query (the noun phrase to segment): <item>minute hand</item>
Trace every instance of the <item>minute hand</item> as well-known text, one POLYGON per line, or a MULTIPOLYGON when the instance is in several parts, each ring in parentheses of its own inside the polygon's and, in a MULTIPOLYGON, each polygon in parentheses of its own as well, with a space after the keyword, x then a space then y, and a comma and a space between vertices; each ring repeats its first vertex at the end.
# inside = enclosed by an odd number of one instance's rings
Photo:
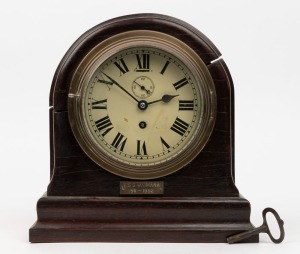
POLYGON ((171 95, 165 94, 167 95, 163 95, 161 99, 153 101, 148 103, 148 105, 158 102, 162 101, 166 103, 167 103, 173 99, 175 97, 180 96, 178 95, 171 95))
POLYGON ((108 79, 122 90, 137 102, 139 102, 136 98, 125 89, 116 81, 112 78, 106 74, 102 72, 108 79))

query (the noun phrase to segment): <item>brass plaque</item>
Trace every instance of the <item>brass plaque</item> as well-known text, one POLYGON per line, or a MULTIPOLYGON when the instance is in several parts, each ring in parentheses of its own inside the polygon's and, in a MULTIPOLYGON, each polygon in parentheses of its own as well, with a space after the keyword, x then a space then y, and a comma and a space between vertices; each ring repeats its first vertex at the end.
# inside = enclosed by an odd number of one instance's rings
POLYGON ((164 182, 162 181, 121 181, 120 184, 120 194, 123 195, 154 195, 163 194, 164 192, 164 182))

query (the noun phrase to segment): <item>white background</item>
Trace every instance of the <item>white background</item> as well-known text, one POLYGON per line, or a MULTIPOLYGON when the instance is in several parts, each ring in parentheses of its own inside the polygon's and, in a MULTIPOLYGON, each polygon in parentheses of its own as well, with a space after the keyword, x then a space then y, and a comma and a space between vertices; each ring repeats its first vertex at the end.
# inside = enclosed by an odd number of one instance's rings
POLYGON ((50 0, 44 1, 1 1, 0 6, 0 157, 0 253, 133 253, 199 253, 205 251, 212 253, 297 253, 300 249, 300 212, 299 193, 300 123, 299 119, 300 101, 299 63, 300 53, 300 4, 296 1, 248 1, 220 0, 211 1, 173 0, 75 1, 50 0), (261 242, 257 244, 229 245, 225 244, 107 244, 103 243, 33 244, 28 243, 28 229, 36 219, 35 203, 46 189, 49 180, 48 99, 51 82, 56 68, 64 54, 74 41, 85 31, 99 23, 117 16, 143 12, 150 12, 170 15, 188 22, 208 36, 220 50, 230 70, 235 84, 236 111, 236 182, 240 191, 252 204, 251 221, 258 227, 262 222, 261 211, 268 206, 275 208, 285 221, 286 237, 283 243, 279 245, 272 244, 266 235, 261 235, 261 242))

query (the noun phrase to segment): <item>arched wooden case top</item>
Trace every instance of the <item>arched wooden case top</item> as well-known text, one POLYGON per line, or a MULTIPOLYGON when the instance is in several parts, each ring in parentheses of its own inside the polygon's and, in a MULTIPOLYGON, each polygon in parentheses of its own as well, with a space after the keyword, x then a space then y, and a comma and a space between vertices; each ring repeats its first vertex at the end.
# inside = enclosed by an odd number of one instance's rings
POLYGON ((126 16, 105 22, 91 29, 81 36, 71 47, 62 60, 55 74, 51 88, 50 101, 51 137, 52 144, 51 149, 51 182, 48 188, 48 195, 56 195, 119 196, 119 183, 122 178, 108 173, 93 162, 82 150, 76 141, 70 127, 68 116, 68 94, 73 77, 79 65, 87 54, 100 43, 115 35, 129 31, 140 30, 157 31, 177 38, 186 44, 199 55, 207 67, 213 79, 217 96, 217 112, 215 126, 208 142, 200 154, 188 165, 183 169, 161 180, 165 181, 164 196, 200 197, 217 196, 238 196, 239 194, 234 184, 234 161, 233 157, 234 149, 233 103, 233 83, 226 65, 222 59, 220 53, 214 45, 208 38, 191 26, 179 20, 170 17, 152 14, 126 16))
MULTIPOLYGON (((97 25, 82 35, 70 48, 61 61, 54 75, 50 95, 50 149, 51 153, 50 172, 50 182, 46 194, 38 201, 38 222, 30 229, 30 242, 77 241, 153 242, 225 242, 228 235, 252 228, 250 221, 250 203, 240 195, 234 181, 234 96, 233 83, 228 69, 219 51, 207 37, 190 25, 173 17, 156 14, 137 14, 116 18, 97 25), (216 93, 216 119, 209 139, 200 153, 187 165, 175 173, 153 180, 163 184, 163 191, 156 195, 121 195, 120 190, 120 182, 132 181, 113 174, 102 168, 87 156, 78 143, 71 129, 68 114, 68 96, 71 82, 78 67, 88 53, 100 43, 114 36, 125 32, 138 30, 151 31, 162 33, 176 38, 184 43, 196 53, 205 64, 213 81, 216 93), (79 222, 82 228, 78 229, 79 222)), ((258 241, 258 237, 253 237, 247 241, 258 241)))

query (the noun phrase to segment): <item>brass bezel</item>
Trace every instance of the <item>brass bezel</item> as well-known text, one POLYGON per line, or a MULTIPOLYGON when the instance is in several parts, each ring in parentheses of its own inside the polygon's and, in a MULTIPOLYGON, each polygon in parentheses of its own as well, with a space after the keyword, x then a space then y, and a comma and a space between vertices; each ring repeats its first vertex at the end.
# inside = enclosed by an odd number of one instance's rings
POLYGON ((93 161, 106 170, 112 173, 126 178, 135 179, 152 179, 162 177, 178 171, 192 161, 201 151, 209 139, 214 126, 216 115, 216 94, 214 84, 210 74, 206 66, 199 56, 188 46, 183 42, 172 36, 159 32, 148 30, 135 30, 118 34, 100 43, 87 54, 76 70, 71 83, 68 98, 68 110, 69 120, 72 130, 77 141, 83 150, 93 161), (173 158, 157 165, 137 167, 122 162, 117 159, 114 159, 113 155, 109 156, 102 149, 94 139, 85 121, 83 106, 84 96, 84 92, 90 78, 94 72, 106 59, 120 51, 129 48, 138 46, 153 47, 166 51, 181 60, 190 70, 193 74, 203 94, 204 106, 202 113, 202 119, 193 139, 188 145, 180 154, 173 158))

